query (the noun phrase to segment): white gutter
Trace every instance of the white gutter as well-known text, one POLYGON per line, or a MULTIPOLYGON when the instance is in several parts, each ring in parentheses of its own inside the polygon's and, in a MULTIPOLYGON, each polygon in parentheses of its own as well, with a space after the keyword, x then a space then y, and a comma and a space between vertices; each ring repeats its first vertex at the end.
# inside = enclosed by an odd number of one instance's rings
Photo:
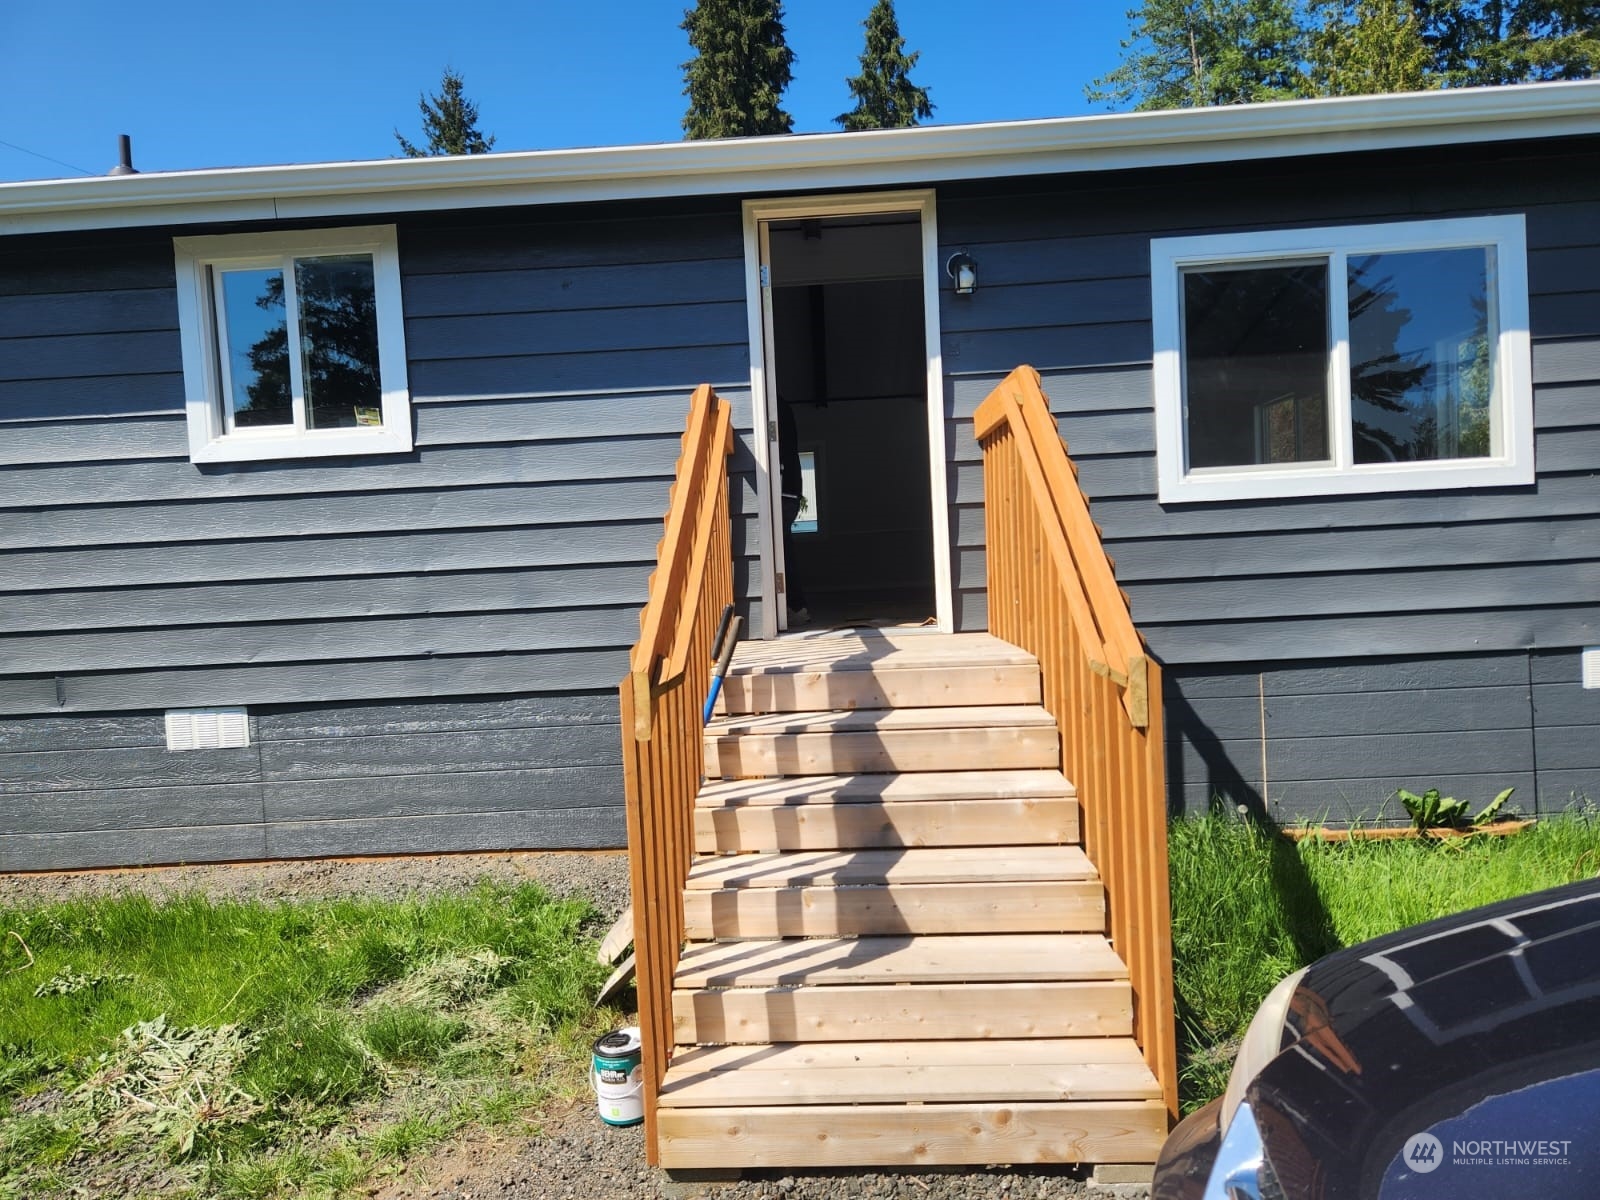
POLYGON ((884 131, 803 135, 433 158, 217 169, 0 184, 0 234, 243 220, 270 220, 476 207, 877 186, 1252 159, 1256 158, 1600 133, 1600 80, 1583 81, 884 131))

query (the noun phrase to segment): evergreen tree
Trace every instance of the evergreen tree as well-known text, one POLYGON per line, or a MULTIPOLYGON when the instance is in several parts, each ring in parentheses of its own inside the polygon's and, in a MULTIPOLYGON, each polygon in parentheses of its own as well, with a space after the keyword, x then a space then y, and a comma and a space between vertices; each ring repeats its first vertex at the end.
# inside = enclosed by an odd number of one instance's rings
POLYGON ((848 131, 908 127, 932 116, 933 108, 925 90, 912 84, 908 75, 920 56, 918 52, 906 54, 904 40, 900 33, 892 0, 877 0, 863 26, 866 30, 865 48, 860 58, 861 74, 846 80, 855 101, 854 109, 835 118, 835 122, 848 131))
POLYGON ((1131 102, 1140 110, 1232 104, 1292 98, 1310 93, 1302 65, 1306 58, 1307 40, 1294 0, 1147 0, 1128 14, 1133 29, 1122 45, 1124 61, 1119 67, 1086 88, 1089 99, 1123 105, 1131 102))
POLYGON ((792 79, 793 53, 786 44, 781 0, 699 0, 693 9, 686 11, 683 26, 696 57, 684 64, 689 109, 682 122, 687 138, 700 139, 791 133, 792 117, 780 107, 781 95, 792 79))
POLYGON ((1310 62, 1312 82, 1317 95, 1352 95, 1422 90, 1438 85, 1438 78, 1431 74, 1432 56, 1421 34, 1421 24, 1411 0, 1317 0, 1324 23, 1311 37, 1310 62))
POLYGON ((395 131, 395 135, 404 154, 409 157, 478 154, 488 152, 493 146, 495 137, 482 135, 477 126, 478 106, 466 99, 463 94, 464 78, 448 66, 444 72, 440 92, 430 99, 425 93, 418 97, 423 129, 427 139, 426 148, 420 148, 395 131))
POLYGON ((1472 86, 1589 77, 1600 69, 1600 3, 1595 0, 1415 0, 1423 35, 1433 54, 1432 70, 1449 86, 1472 86))

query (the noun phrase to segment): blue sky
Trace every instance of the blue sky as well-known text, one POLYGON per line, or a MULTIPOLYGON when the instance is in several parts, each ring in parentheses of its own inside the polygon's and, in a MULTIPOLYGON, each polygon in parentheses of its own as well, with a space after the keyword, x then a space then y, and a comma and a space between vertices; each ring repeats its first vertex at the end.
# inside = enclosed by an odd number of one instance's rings
MULTIPOLYGON (((136 166, 146 170, 379 158, 395 156, 394 128, 420 141, 417 94, 435 90, 446 63, 461 71, 498 151, 679 140, 684 105, 681 65, 690 55, 680 24, 686 0, 528 0, 506 5, 468 1, 208 0, 0 0, 0 140, 98 175, 115 163, 117 134, 132 134, 136 166)), ((932 93, 936 124, 1086 114, 1083 85, 1117 65, 1127 0, 900 0, 896 9, 909 46, 923 54, 913 78, 932 93)), ((836 129, 830 119, 849 106, 844 77, 856 72, 869 0, 787 0, 786 23, 797 76, 784 101, 802 133, 836 129)), ((57 177, 81 173, 0 144, 0 180, 57 177)))

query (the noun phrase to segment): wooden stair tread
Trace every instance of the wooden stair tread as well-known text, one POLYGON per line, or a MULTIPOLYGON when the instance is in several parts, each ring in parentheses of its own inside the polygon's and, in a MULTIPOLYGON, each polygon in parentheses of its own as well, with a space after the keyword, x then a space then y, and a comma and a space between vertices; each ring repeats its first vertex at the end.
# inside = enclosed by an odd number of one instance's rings
POLYGON ((679 1044, 743 1044, 806 1041, 859 1041, 1126 1036, 1132 1033, 1132 995, 1128 980, 1098 980, 927 984, 871 984, 829 987, 782 986, 723 989, 676 989, 672 996, 674 1039, 679 1044))
POLYGON ((939 883, 692 890, 684 892, 684 933, 689 939, 1022 932, 1102 932, 1105 927, 1104 889, 1097 878, 993 883, 939 883))
POLYGON ((708 808, 931 801, 1075 797, 1076 789, 1058 769, 1021 769, 806 776, 706 781, 696 798, 696 806, 708 808))
POLYGON ((994 883, 1054 880, 1085 880, 1097 878, 1095 868, 1078 846, 1028 845, 999 849, 988 847, 955 847, 771 852, 707 857, 694 861, 685 886, 691 890, 742 888, 779 888, 822 885, 849 886, 924 883, 994 883))
POLYGON ((694 1073, 734 1071, 790 1070, 807 1065, 823 1068, 862 1067, 892 1068, 936 1065, 969 1066, 1030 1061, 1058 1065, 1144 1065, 1143 1055, 1132 1037, 1096 1037, 1092 1038, 1040 1038, 872 1042, 798 1042, 757 1045, 678 1047, 672 1058, 669 1074, 680 1069, 694 1073))
POLYGON ((1157 1099, 1161 1089, 1130 1038, 1079 1038, 826 1045, 798 1043, 718 1048, 710 1054, 683 1053, 673 1058, 660 1094, 663 1106, 696 1107, 806 1104, 872 1104, 1157 1099))
POLYGON ((658 1130, 661 1166, 668 1169, 727 1167, 924 1166, 947 1164, 1105 1163, 1154 1163, 1169 1127, 1164 1104, 1154 1100, 1107 1100, 1000 1104, 816 1105, 745 1106, 730 1108, 660 1108, 658 1130))
POLYGON ((840 635, 741 642, 730 667, 730 675, 783 674, 823 671, 868 671, 948 665, 1037 665, 1037 658, 1022 649, 986 633, 940 635, 876 631, 840 635))
POLYGON ((704 733, 708 741, 734 738, 860 732, 1010 728, 1024 727, 1055 728, 1055 718, 1038 704, 967 705, 926 708, 862 709, 724 716, 711 720, 704 733))
MULTIPOLYGON (((978 762, 997 769, 1059 769, 1061 762, 1060 739, 1056 726, 1027 720, 983 722, 970 716, 971 724, 917 726, 907 721, 897 724, 850 728, 781 729, 768 732, 707 733, 703 747, 703 770, 706 777, 741 778, 916 771, 961 771, 978 762)), ((897 714, 977 713, 972 709, 896 710, 897 714)), ((857 714, 826 714, 827 718, 843 725, 857 714)), ((1016 706, 1014 712, 1026 712, 1026 706, 1016 706)))
POLYGON ((684 950, 674 982, 679 988, 807 986, 842 986, 873 983, 928 983, 1126 980, 1128 968, 1100 934, 998 934, 886 936, 691 943, 684 950))
POLYGON ((696 851, 707 853, 774 850, 980 845, 985 846, 1074 843, 1079 839, 1078 801, 1067 797, 1031 799, 973 799, 839 804, 817 803, 771 806, 700 808, 693 812, 696 851))

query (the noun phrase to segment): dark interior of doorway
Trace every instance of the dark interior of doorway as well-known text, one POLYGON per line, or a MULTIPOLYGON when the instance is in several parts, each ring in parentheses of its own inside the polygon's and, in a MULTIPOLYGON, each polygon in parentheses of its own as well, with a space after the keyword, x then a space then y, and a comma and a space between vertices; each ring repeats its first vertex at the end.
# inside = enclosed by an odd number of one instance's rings
POLYGON ((935 615, 920 217, 911 213, 774 222, 769 228, 775 369, 779 398, 788 407, 807 480, 807 500, 788 541, 791 611, 796 583, 809 611, 809 629, 864 624, 921 624, 935 615))

